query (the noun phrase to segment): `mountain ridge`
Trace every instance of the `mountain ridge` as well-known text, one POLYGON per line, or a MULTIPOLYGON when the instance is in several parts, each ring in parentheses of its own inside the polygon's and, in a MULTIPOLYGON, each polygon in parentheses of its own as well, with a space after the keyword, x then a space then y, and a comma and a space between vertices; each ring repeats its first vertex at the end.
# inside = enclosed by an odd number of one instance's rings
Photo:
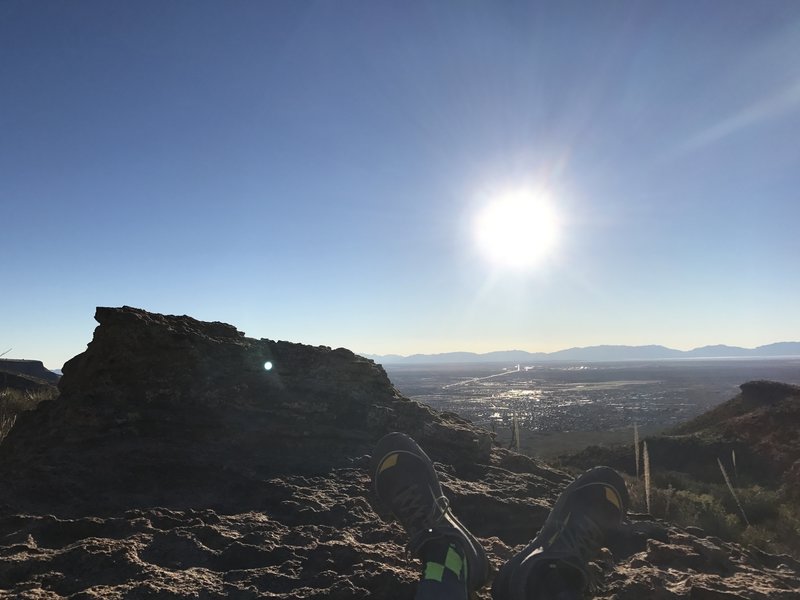
POLYGON ((513 361, 571 361, 604 362, 635 360, 689 359, 698 358, 772 358, 794 356, 800 357, 800 342, 778 342, 751 348, 747 348, 720 344, 703 346, 686 351, 674 349, 661 345, 599 345, 583 347, 574 347, 548 353, 544 352, 529 352, 522 350, 504 350, 485 353, 461 352, 453 352, 429 354, 414 354, 406 356, 395 354, 380 355, 361 353, 364 357, 382 364, 417 364, 480 363, 513 361))

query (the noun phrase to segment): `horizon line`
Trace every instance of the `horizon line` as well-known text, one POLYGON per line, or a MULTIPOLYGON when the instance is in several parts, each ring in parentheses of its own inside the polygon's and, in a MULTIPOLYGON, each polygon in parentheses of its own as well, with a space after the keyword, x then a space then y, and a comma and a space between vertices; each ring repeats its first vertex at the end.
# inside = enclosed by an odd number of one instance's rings
POLYGON ((428 356, 432 357, 445 356, 451 354, 467 354, 479 357, 501 353, 522 353, 534 355, 550 355, 575 350, 585 350, 607 348, 620 348, 631 349, 656 348, 674 352, 687 353, 710 348, 725 348, 744 351, 754 351, 772 346, 784 344, 795 344, 800 345, 800 341, 790 341, 786 340, 763 344, 751 347, 729 345, 731 344, 709 344, 698 346, 685 350, 674 348, 660 344, 639 344, 635 345, 625 344, 600 344, 584 346, 573 346, 551 351, 530 351, 517 348, 494 350, 483 352, 478 352, 466 350, 455 350, 439 352, 417 352, 410 354, 403 354, 392 352, 387 353, 357 352, 357 354, 368 356, 409 358, 419 356, 428 356))

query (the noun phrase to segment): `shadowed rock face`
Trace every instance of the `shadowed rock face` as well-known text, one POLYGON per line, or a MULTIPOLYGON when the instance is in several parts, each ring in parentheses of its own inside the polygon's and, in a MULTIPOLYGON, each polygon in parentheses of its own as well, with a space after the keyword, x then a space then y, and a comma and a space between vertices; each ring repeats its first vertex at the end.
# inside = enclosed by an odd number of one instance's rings
MULTIPOLYGON (((419 566, 404 555, 405 534, 375 506, 366 469, 372 444, 387 431, 402 430, 414 436, 436 461, 444 489, 458 515, 482 540, 497 567, 536 534, 568 476, 529 459, 492 446, 489 433, 453 416, 445 416, 400 396, 379 366, 348 351, 247 338, 230 326, 124 308, 97 310, 98 327, 88 350, 65 365, 60 398, 20 417, 0 452, 0 598, 296 598, 412 600, 419 566), (275 367, 267 373, 262 366, 268 359, 275 367)), ((645 519, 625 527, 591 568, 605 581, 598 598, 796 598, 800 587, 800 566, 789 557, 773 557, 645 519)), ((477 598, 489 600, 488 587, 477 598)))

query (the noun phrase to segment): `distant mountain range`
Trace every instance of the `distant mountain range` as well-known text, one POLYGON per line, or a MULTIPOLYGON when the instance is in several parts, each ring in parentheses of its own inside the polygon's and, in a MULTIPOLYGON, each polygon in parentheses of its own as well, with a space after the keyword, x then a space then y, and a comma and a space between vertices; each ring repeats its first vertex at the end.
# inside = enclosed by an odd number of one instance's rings
POLYGON ((800 356, 800 342, 779 342, 750 349, 724 345, 715 345, 705 346, 686 351, 677 350, 658 345, 633 346, 617 345, 605 345, 571 348, 549 353, 538 352, 534 353, 518 350, 497 351, 482 354, 467 352, 455 352, 436 354, 416 354, 408 356, 394 355, 362 355, 380 364, 423 364, 508 362, 519 363, 538 361, 559 361, 596 362, 636 360, 711 358, 763 358, 789 356, 800 356))

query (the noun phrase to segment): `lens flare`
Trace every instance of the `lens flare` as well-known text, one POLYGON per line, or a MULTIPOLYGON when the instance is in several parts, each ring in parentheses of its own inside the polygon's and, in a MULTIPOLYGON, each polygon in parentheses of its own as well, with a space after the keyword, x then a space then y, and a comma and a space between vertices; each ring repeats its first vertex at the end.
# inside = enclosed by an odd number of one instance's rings
POLYGON ((557 215, 549 197, 544 194, 514 193, 499 198, 493 201, 478 214, 475 221, 475 232, 478 245, 489 260, 499 267, 528 268, 537 265, 554 247, 558 239, 559 224, 557 215))
POLYGON ((264 368, 267 372, 268 371, 272 370, 273 367, 273 363, 270 361, 268 361, 264 363, 264 368))

